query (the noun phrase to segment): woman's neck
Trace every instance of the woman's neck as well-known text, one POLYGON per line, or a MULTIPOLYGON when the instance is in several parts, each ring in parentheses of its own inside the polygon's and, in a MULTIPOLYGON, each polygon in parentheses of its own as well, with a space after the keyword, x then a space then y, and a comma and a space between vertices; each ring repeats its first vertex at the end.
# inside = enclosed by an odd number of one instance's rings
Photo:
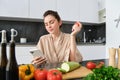
POLYGON ((52 34, 51 33, 53 40, 57 40, 61 32, 61 31, 56 32, 58 33, 52 34))

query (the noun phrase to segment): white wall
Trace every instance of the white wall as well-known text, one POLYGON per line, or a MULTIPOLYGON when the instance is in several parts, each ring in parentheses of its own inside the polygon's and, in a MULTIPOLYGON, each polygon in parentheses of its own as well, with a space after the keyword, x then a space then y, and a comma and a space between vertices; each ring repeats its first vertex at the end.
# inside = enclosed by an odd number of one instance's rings
POLYGON ((101 10, 105 8, 106 6, 105 7, 106 3, 105 1, 107 0, 98 0, 98 6, 99 10, 101 10))
POLYGON ((118 28, 116 28, 116 22, 113 20, 117 19, 120 14, 120 7, 119 3, 120 5, 120 0, 106 0, 106 57, 108 57, 108 49, 112 47, 118 48, 118 47, 120 44, 120 22, 118 28))
MULTIPOLYGON (((24 46, 20 45, 22 46, 16 46, 15 54, 16 52, 15 56, 16 54, 16 59, 18 64, 27 64, 31 63, 31 62, 33 58, 32 54, 30 54, 30 50, 35 48, 35 46, 24 46)), ((7 56, 9 60, 9 54, 10 56, 9 51, 9 46, 7 46, 7 56)))

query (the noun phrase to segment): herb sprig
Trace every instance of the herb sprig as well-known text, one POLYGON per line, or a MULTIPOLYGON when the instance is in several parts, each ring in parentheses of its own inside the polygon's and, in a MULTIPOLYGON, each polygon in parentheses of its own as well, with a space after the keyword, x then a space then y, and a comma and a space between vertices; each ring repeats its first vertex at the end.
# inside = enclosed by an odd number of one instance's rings
POLYGON ((104 66, 100 68, 97 68, 93 69, 93 73, 88 74, 84 79, 85 80, 120 80, 120 69, 116 68, 114 68, 111 66, 104 66))

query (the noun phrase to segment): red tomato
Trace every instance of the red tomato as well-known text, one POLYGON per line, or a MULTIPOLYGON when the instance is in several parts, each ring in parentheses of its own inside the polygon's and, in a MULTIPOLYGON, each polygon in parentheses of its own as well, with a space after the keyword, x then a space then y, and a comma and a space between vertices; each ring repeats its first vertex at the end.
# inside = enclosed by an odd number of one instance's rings
POLYGON ((44 69, 40 68, 42 69, 36 69, 34 72, 34 76, 35 80, 47 80, 47 74, 48 70, 43 68, 44 69))
POLYGON ((62 74, 59 70, 53 69, 51 70, 49 70, 47 76, 47 80, 62 80, 62 74))
POLYGON ((92 69, 96 68, 96 64, 94 62, 90 61, 88 62, 87 62, 86 66, 87 68, 92 70, 92 69))
POLYGON ((75 22, 75 25, 80 26, 79 23, 80 22, 75 22))

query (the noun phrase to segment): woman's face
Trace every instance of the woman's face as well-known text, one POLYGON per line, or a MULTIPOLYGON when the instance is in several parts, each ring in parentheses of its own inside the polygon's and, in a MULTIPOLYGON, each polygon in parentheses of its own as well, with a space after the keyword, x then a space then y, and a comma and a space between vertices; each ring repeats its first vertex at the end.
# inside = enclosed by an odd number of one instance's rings
POLYGON ((48 16, 44 17, 44 22, 46 30, 51 34, 55 34, 59 32, 59 27, 60 27, 62 22, 57 20, 54 16, 50 15, 46 15, 48 16))

